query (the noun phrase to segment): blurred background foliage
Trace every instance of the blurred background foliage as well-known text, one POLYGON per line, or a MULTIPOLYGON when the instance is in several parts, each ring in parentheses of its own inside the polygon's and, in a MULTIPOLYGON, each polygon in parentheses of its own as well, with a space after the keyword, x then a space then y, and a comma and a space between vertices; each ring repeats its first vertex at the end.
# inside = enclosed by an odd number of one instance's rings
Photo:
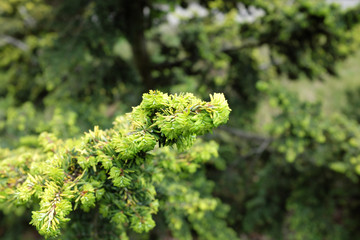
MULTIPOLYGON (((360 239, 359 223, 360 197, 359 179, 360 169, 360 113, 358 107, 360 99, 359 63, 360 21, 360 5, 345 9, 340 6, 323 1, 299 0, 251 0, 178 0, 170 1, 158 0, 118 1, 86 0, 73 1, 37 0, 1 0, 0 6, 0 147, 12 149, 24 145, 31 146, 39 133, 46 131, 54 133, 59 138, 75 137, 96 125, 106 128, 110 127, 116 116, 126 112, 139 103, 143 92, 153 89, 169 92, 192 92, 203 98, 214 92, 224 92, 232 110, 229 124, 205 138, 219 142, 219 160, 198 171, 210 181, 192 183, 196 188, 226 204, 217 214, 225 214, 227 223, 241 239, 265 240, 270 239, 340 239, 360 239)), ((0 213, 0 239, 40 239, 28 225, 30 214, 20 209, 17 216, 0 213)), ((156 221, 160 224, 149 234, 133 239, 172 239, 170 232, 161 222, 161 213, 156 221)), ((209 218, 207 224, 218 231, 225 227, 209 218)), ((201 223, 189 222, 190 228, 195 228, 201 223)))

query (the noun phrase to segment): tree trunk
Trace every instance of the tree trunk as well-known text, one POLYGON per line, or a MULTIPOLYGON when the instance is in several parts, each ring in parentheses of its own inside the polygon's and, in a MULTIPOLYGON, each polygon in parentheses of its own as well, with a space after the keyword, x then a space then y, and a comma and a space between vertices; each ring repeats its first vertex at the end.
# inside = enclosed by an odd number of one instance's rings
POLYGON ((126 16, 125 18, 127 23, 126 30, 127 37, 131 45, 133 56, 134 61, 137 68, 141 77, 144 87, 148 90, 152 89, 156 87, 154 82, 151 77, 150 68, 150 60, 147 49, 146 44, 145 33, 145 29, 146 19, 144 15, 144 8, 146 5, 146 1, 140 0, 130 1, 126 0, 124 3, 124 12, 126 16))

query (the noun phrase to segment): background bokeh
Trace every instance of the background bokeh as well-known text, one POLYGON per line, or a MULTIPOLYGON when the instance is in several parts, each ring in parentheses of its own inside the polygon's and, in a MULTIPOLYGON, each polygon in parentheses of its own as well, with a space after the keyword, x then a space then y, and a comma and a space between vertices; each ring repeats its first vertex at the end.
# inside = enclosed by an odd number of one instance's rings
MULTIPOLYGON (((232 110, 229 123, 204 138, 219 143, 219 160, 214 164, 209 163, 202 169, 213 186, 208 193, 225 204, 226 224, 243 240, 287 239, 291 240, 360 239, 360 187, 359 183, 360 165, 360 67, 360 7, 356 1, 266 0, 176 0, 172 1, 156 0, 77 0, 0 0, 0 146, 3 150, 31 146, 41 132, 51 132, 60 138, 78 137, 96 124, 105 129, 111 127, 116 116, 130 111, 132 106, 138 105, 144 92, 155 89, 170 93, 189 92, 206 99, 213 92, 224 92, 232 110)), ((42 239, 29 224, 31 213, 21 209, 12 213, 4 209, 0 214, 0 239, 42 239)), ((135 239, 174 239, 170 231, 162 224, 160 213, 158 226, 150 234, 138 235, 135 239)), ((197 235, 193 230, 192 239, 201 239, 197 235)))

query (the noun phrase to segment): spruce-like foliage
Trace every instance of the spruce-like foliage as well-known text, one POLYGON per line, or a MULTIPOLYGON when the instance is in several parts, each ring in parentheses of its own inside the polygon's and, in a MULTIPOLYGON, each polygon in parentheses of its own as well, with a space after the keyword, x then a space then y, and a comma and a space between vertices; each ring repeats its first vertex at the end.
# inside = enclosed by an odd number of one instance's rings
MULTIPOLYGON (((9 208, 20 205, 33 206, 31 225, 35 226, 41 235, 47 238, 59 236, 63 227, 67 227, 67 222, 71 221, 71 214, 77 211, 96 211, 104 221, 116 226, 116 232, 126 238, 127 226, 136 232, 147 232, 156 226, 152 215, 158 212, 159 204, 154 187, 166 177, 166 169, 182 168, 181 163, 176 165, 170 160, 162 161, 149 152, 155 148, 158 142, 159 147, 176 145, 179 150, 189 149, 198 135, 205 134, 221 124, 226 123, 231 110, 222 94, 213 94, 209 103, 202 101, 191 94, 170 95, 155 91, 143 95, 143 101, 128 114, 117 118, 112 129, 102 130, 97 126, 79 139, 60 140, 50 133, 40 134, 38 149, 0 150, 0 163, 0 208, 9 208)), ((169 208, 178 211, 180 207, 170 206, 180 199, 183 191, 189 193, 182 202, 187 205, 186 212, 196 226, 207 210, 214 210, 218 203, 213 199, 203 199, 197 202, 200 198, 198 193, 173 184, 172 194, 162 193, 168 196, 169 208)), ((192 168, 184 167, 188 171, 193 172, 197 164, 207 160, 214 154, 210 151, 205 154, 198 153, 199 157, 192 157, 191 152, 187 156, 193 159, 192 168)), ((183 227, 176 223, 171 225, 175 230, 183 227)), ((165 186, 171 189, 171 180, 165 186)), ((159 156, 165 153, 160 151, 159 156)))

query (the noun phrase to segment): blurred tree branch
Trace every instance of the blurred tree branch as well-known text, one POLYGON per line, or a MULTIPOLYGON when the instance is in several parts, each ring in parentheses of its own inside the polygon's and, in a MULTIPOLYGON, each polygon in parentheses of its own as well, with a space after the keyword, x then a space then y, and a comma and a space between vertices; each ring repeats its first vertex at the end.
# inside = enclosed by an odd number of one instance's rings
POLYGON ((234 136, 250 140, 263 142, 267 141, 268 142, 272 142, 274 139, 270 137, 254 133, 245 131, 240 129, 235 128, 226 126, 219 127, 220 130, 223 130, 229 133, 234 136))
POLYGON ((0 46, 5 46, 3 45, 9 44, 14 46, 24 51, 27 51, 28 49, 28 48, 27 44, 20 40, 8 35, 1 35, 0 38, 0 46))

